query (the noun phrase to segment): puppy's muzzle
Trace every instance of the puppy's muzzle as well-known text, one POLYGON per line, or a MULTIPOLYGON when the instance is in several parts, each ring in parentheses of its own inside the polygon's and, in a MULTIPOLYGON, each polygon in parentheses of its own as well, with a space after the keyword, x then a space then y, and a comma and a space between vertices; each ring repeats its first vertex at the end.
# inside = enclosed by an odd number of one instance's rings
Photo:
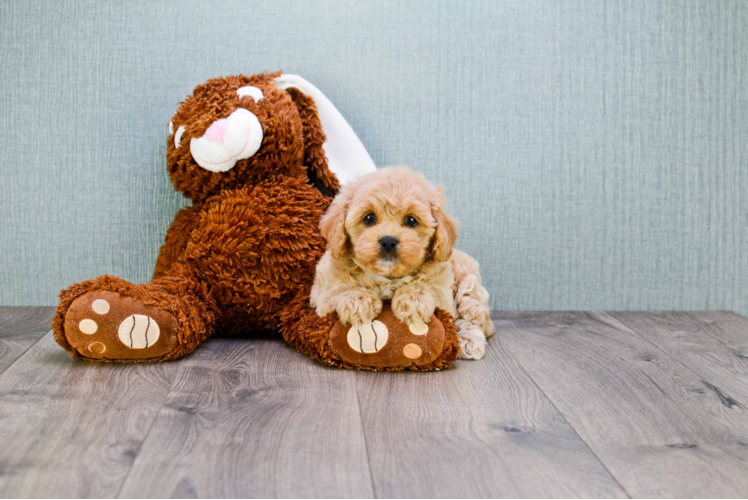
POLYGON ((399 241, 397 238, 390 236, 386 236, 379 239, 379 243, 381 252, 386 256, 392 256, 396 254, 397 248, 399 241))

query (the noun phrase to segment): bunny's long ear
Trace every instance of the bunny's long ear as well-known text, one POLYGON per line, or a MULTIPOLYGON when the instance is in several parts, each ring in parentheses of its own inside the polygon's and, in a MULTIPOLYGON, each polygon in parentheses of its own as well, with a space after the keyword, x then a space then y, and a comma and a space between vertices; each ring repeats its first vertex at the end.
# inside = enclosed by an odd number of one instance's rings
MULTIPOLYGON (((313 100, 326 139, 322 147, 327 160, 327 167, 337 178, 341 186, 365 174, 376 171, 375 165, 359 138, 345 119, 336 108, 322 92, 309 82, 297 75, 283 74, 275 79, 276 86, 282 90, 296 89, 313 100)), ((313 158, 313 165, 306 164, 320 180, 324 183, 325 174, 322 163, 317 159, 313 158), (318 173, 314 168, 320 169, 318 173)), ((298 95, 294 98, 295 92, 289 92, 297 104, 300 100, 298 95)))
POLYGON ((307 169, 308 176, 315 186, 321 189, 324 194, 335 197, 341 187, 337 177, 330 171, 323 146, 326 139, 318 113, 317 108, 312 98, 303 93, 296 88, 291 87, 286 90, 294 102, 297 108, 302 121, 304 145, 304 157, 303 162, 307 169))

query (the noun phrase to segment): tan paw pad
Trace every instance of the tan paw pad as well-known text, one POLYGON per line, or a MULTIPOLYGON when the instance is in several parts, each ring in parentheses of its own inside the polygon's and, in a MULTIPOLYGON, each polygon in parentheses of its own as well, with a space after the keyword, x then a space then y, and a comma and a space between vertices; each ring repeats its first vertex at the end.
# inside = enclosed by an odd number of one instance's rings
POLYGON ((353 368, 415 368, 430 364, 443 353, 446 340, 446 331, 440 320, 435 316, 425 325, 429 328, 424 335, 415 335, 408 324, 401 321, 396 317, 389 302, 385 302, 382 312, 372 324, 369 343, 360 337, 358 329, 339 321, 334 324, 330 331, 328 343, 330 350, 343 362, 348 364, 353 368), (384 346, 380 341, 379 328, 386 330, 387 340, 384 346), (377 334, 376 350, 374 353, 374 343, 373 334, 376 330, 377 334))
POLYGON ((360 353, 369 354, 378 352, 386 345, 388 338, 388 328, 381 322, 376 320, 372 323, 365 323, 352 326, 348 332, 347 340, 350 347, 355 351, 360 353))
POLYGON ((172 314, 155 306, 143 304, 140 300, 107 290, 93 290, 80 296, 73 301, 65 314, 63 329, 65 337, 71 348, 83 358, 113 361, 158 359, 175 349, 178 343, 178 322, 172 314))
POLYGON ((118 336, 121 342, 131 349, 144 349, 155 344, 160 335, 160 329, 158 323, 148 315, 134 314, 123 320, 118 329, 118 336))

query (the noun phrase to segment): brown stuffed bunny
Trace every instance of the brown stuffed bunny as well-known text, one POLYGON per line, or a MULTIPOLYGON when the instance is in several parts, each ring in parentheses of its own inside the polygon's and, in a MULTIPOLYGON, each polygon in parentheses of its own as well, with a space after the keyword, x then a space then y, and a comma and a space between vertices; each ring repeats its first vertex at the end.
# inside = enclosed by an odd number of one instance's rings
POLYGON ((351 130, 342 130, 343 140, 334 145, 326 141, 325 129, 341 128, 342 117, 321 119, 318 105, 334 116, 338 111, 311 84, 303 93, 293 78, 280 72, 212 79, 200 86, 182 103, 171 121, 166 163, 175 188, 192 201, 192 206, 179 210, 167 233, 150 283, 136 285, 110 275, 76 284, 62 291, 53 324, 56 341, 73 356, 95 361, 135 362, 172 360, 189 353, 214 333, 279 329, 288 343, 326 364, 353 368, 397 370, 404 369, 426 370, 447 367, 458 353, 456 330, 450 315, 438 309, 416 357, 413 347, 403 355, 402 345, 409 345, 407 329, 385 309, 378 320, 389 332, 389 343, 372 356, 354 351, 342 340, 350 328, 340 323, 334 314, 321 319, 308 304, 316 264, 325 250, 318 223, 340 186, 338 177, 354 176, 374 167, 364 165, 345 170, 353 157, 344 149, 358 140, 351 130), (335 156, 339 175, 332 173, 330 156, 335 156))

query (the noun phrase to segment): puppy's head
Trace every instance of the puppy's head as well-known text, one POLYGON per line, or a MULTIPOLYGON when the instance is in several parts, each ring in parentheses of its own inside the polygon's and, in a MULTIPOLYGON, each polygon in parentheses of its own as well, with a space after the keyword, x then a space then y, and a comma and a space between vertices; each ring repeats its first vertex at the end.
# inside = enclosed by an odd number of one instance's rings
POLYGON ((443 262, 448 260, 457 237, 455 220, 444 212, 446 201, 442 187, 432 187, 422 175, 410 171, 406 168, 385 168, 364 176, 352 183, 344 186, 321 221, 321 232, 333 257, 341 258, 347 255, 361 268, 369 274, 391 278, 401 277, 413 271, 430 259, 443 262))

